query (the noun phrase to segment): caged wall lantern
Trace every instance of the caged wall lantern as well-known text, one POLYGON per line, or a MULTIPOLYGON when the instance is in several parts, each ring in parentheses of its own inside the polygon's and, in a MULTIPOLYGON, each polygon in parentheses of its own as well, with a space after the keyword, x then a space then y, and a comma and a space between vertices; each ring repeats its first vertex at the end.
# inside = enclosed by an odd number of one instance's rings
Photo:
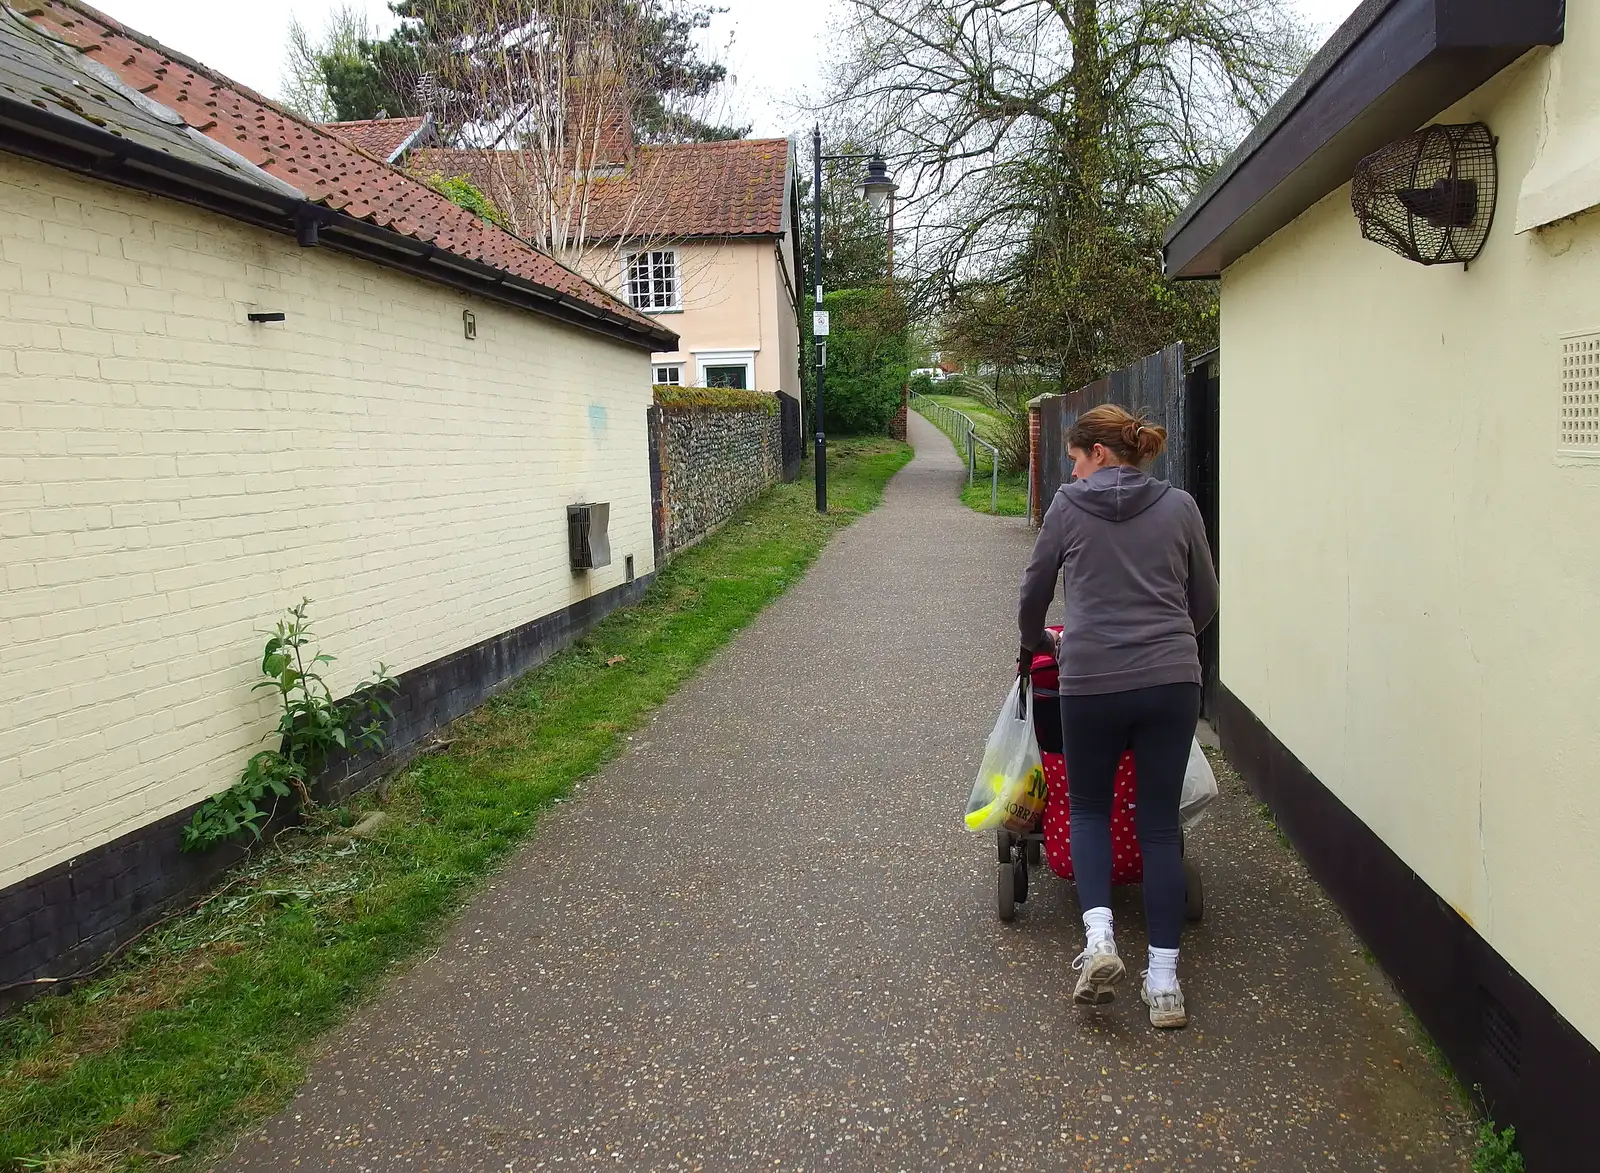
POLYGON ((1456 264, 1469 265, 1483 250, 1494 219, 1498 181, 1496 141, 1486 124, 1434 125, 1384 147, 1358 163, 1352 183, 1352 206, 1364 237, 1422 265, 1456 264))

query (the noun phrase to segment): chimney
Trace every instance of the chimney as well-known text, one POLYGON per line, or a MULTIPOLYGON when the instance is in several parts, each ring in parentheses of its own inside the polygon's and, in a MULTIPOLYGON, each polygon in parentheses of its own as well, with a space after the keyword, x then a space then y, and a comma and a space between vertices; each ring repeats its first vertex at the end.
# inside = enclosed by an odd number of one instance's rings
POLYGON ((566 119, 567 133, 575 151, 575 164, 586 166, 590 171, 626 166, 633 161, 636 145, 626 86, 621 76, 611 70, 572 79, 569 83, 569 98, 566 119))

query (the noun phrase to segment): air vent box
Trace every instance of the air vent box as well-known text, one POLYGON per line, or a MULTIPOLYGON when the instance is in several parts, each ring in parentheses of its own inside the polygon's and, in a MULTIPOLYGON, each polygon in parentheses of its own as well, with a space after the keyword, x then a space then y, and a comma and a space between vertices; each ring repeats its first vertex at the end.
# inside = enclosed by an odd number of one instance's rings
POLYGON ((609 503, 568 505, 570 563, 574 572, 610 566, 611 556, 608 530, 609 503))

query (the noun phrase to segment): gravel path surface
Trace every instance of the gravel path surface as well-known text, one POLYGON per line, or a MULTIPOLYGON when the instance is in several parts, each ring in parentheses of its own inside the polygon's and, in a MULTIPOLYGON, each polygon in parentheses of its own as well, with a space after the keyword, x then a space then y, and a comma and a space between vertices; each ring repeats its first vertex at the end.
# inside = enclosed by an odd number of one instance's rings
MULTIPOLYGON (((1081 938, 1070 885, 1041 878, 1014 925, 996 922, 993 846, 961 829, 959 814, 984 739, 1013 669, 1015 589, 1032 539, 1024 523, 971 513, 955 500, 960 468, 947 440, 913 415, 917 459, 892 482, 882 508, 839 536, 811 572, 660 711, 627 754, 548 819, 533 840, 467 908, 436 953, 405 973, 326 1045, 298 1099, 215 1167, 233 1171, 708 1170, 1216 1170, 1464 1171, 1469 1166, 1470 1122, 1408 1032, 1402 1012, 1338 917, 1231 776, 1217 810, 1190 840, 1207 878, 1208 920, 1188 932, 1182 966, 1193 1022, 1186 1032, 1151 1031, 1131 985, 1103 1012, 1074 1011, 1069 965, 1081 938)), ((1136 975, 1145 945, 1136 890, 1118 891, 1119 944, 1136 975)))

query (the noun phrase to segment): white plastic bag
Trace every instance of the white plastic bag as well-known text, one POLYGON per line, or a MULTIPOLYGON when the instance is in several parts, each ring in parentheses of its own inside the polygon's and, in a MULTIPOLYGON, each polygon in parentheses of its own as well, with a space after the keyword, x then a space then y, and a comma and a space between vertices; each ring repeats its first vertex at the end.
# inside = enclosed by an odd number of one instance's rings
POLYGON ((1046 783, 1034 726, 1032 691, 1026 678, 1021 676, 1010 690, 986 746, 985 753, 965 810, 965 826, 978 832, 1002 828, 1016 835, 1032 831, 1045 809, 1046 783))
POLYGON ((1218 795, 1218 786, 1214 772, 1196 737, 1192 742, 1180 798, 1180 817, 1182 825, 1186 828, 1192 827, 1202 819, 1208 808, 1218 795))

